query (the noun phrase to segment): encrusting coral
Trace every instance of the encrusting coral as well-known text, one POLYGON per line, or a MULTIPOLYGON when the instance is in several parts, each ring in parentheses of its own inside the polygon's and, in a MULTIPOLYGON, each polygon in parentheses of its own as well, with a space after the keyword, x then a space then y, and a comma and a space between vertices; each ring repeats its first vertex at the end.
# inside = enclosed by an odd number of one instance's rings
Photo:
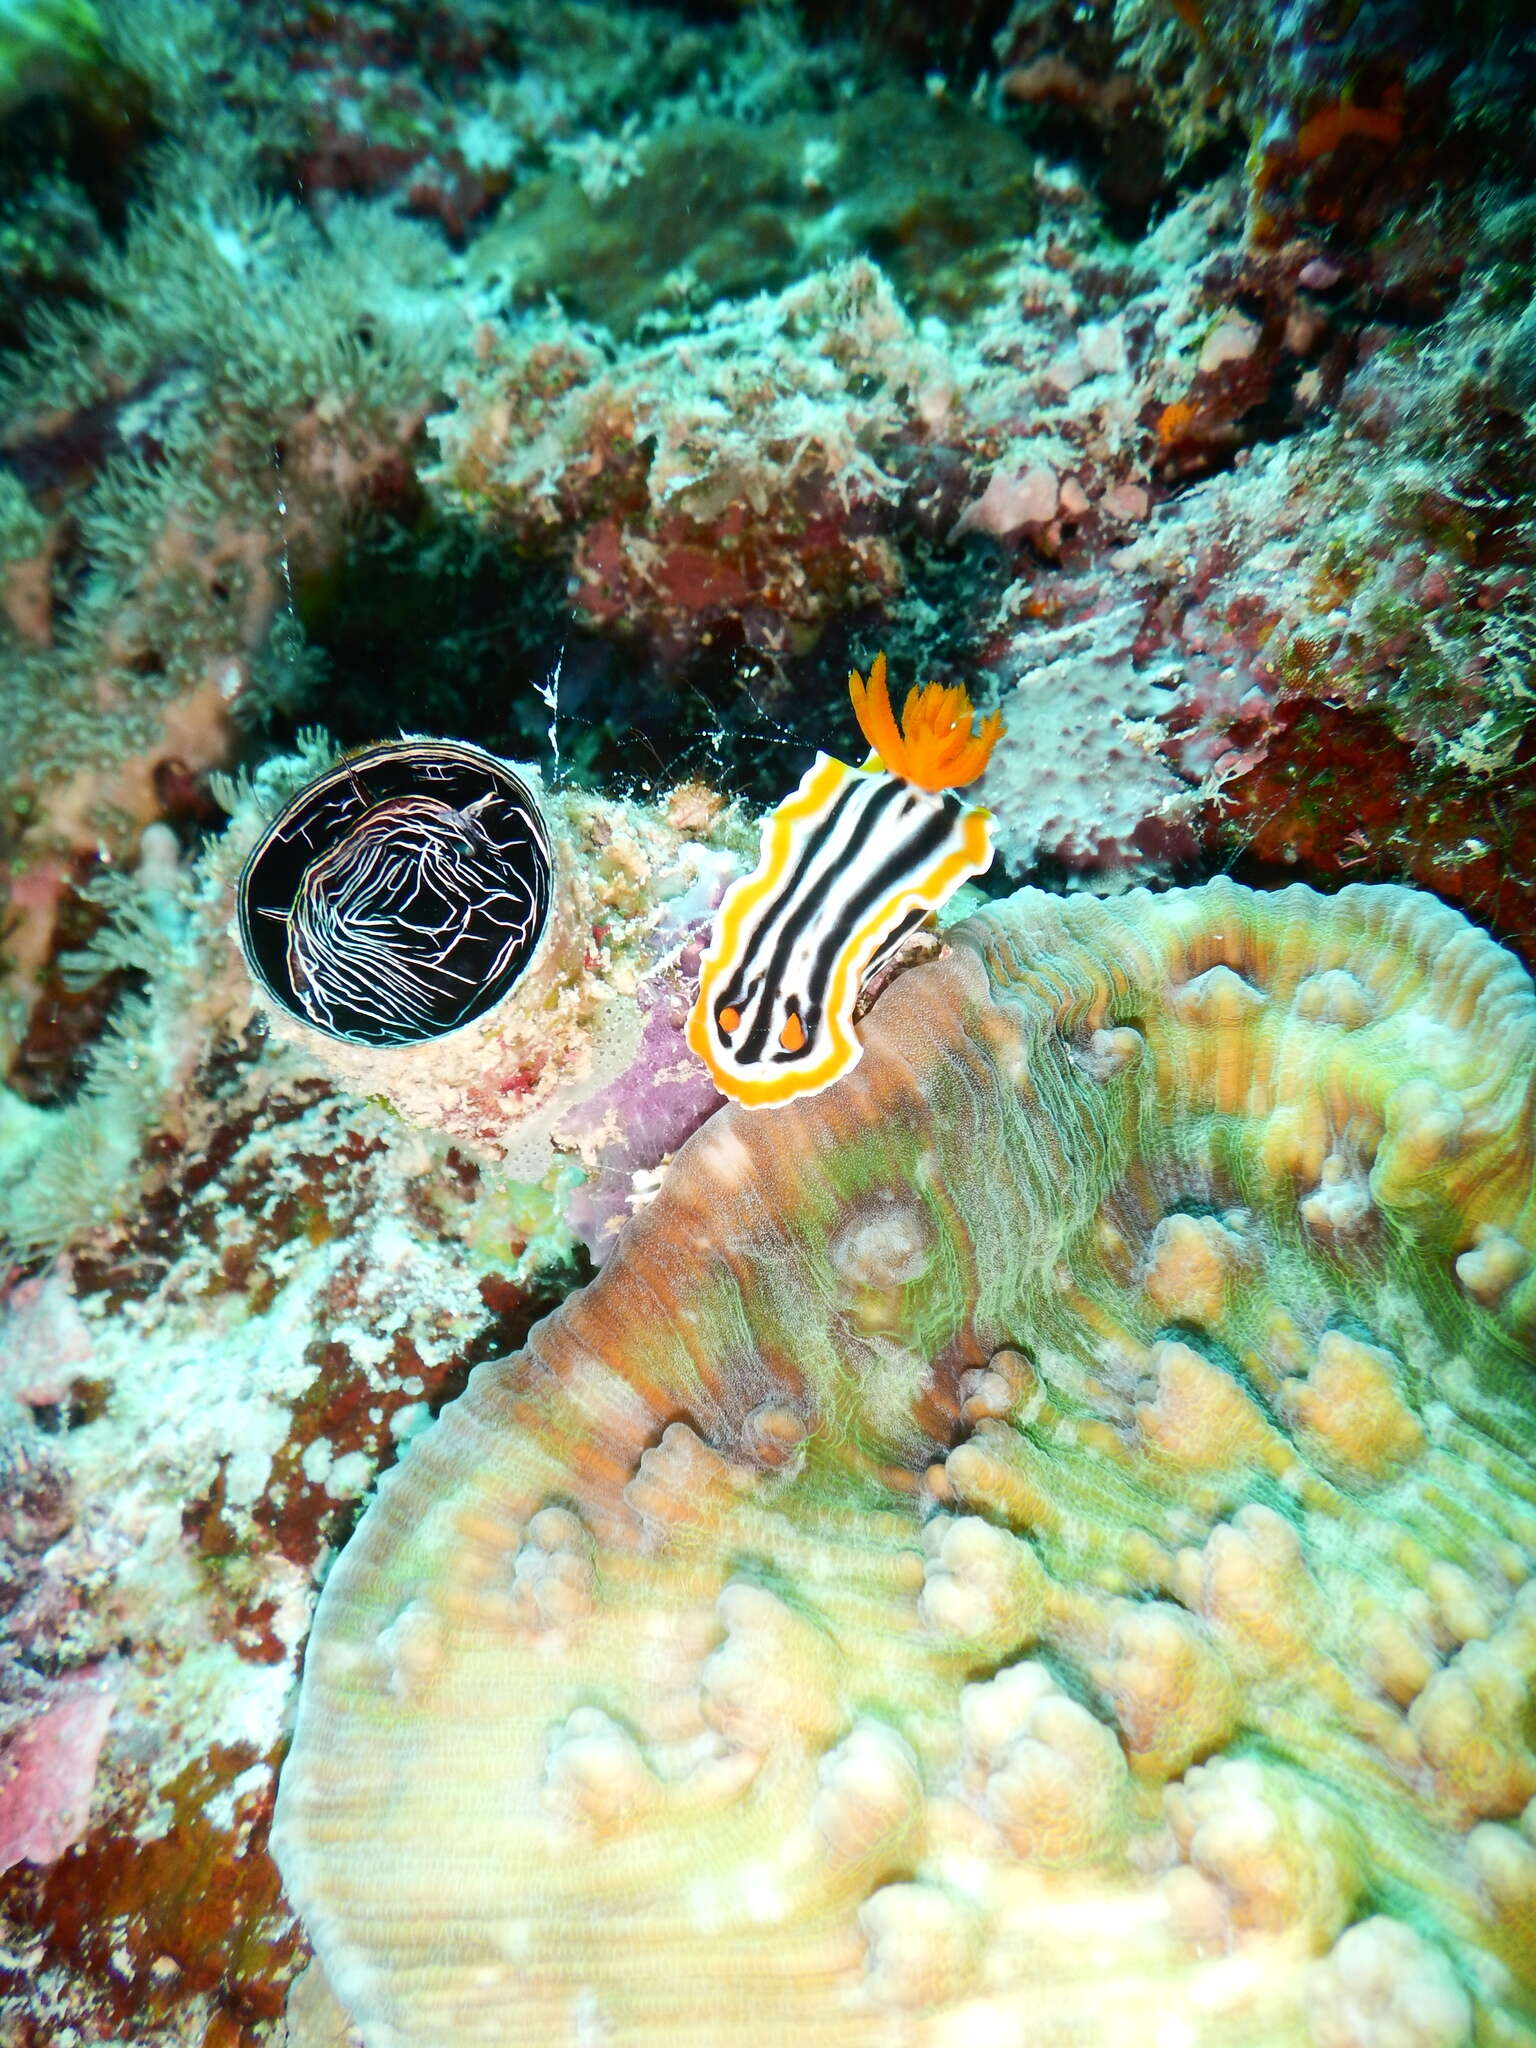
POLYGON ((690 1142, 597 1281, 470 1387, 389 1476, 323 1589, 272 1839, 329 1980, 373 2048, 460 2042, 1020 2042, 1067 2033, 1099 2042, 1441 2048, 1529 2039, 1535 2022, 1532 1685, 1536 1672, 1536 1424, 1527 1372, 1536 1308, 1536 998, 1515 960, 1435 900, 1392 887, 1256 895, 1225 882, 1108 902, 1025 892, 949 930, 942 955, 895 978, 864 1020, 864 1060, 827 1094, 765 1114, 726 1109, 690 1142))

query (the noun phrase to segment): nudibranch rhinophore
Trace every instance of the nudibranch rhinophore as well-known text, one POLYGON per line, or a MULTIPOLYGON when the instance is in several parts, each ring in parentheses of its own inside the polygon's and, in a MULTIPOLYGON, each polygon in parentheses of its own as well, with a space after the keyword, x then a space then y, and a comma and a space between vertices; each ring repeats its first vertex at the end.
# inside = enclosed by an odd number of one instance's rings
POLYGON ((403 1046, 443 1036, 489 1011, 516 982, 537 947, 549 909, 552 866, 548 830, 532 793, 503 761, 467 743, 405 738, 353 753, 299 792, 266 831, 247 861, 237 884, 238 934, 250 972, 278 1007, 336 1040, 377 1047, 403 1046))
POLYGON ((932 684, 910 690, 899 726, 890 704, 883 653, 872 664, 868 683, 855 671, 848 680, 855 713, 873 753, 861 770, 821 753, 794 792, 766 819, 756 870, 733 885, 721 905, 688 1027, 688 1041, 724 1094, 753 1109, 818 1092, 849 1071, 862 1055, 852 1021, 861 987, 921 922, 991 861, 990 814, 951 793, 980 776, 1003 728, 995 712, 977 727, 965 688, 932 684))

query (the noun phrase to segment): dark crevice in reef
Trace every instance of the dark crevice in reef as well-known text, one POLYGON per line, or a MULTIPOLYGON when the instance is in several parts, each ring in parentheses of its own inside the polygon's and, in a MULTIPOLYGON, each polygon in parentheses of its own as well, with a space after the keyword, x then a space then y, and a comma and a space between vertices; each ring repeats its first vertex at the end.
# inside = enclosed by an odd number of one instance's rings
POLYGON ((418 511, 413 521, 377 513, 352 536, 340 565, 324 586, 301 593, 304 638, 322 662, 323 684, 261 720, 259 752, 290 747, 299 728, 319 716, 339 744, 350 749, 400 731, 450 735, 550 768, 550 710, 540 693, 559 669, 558 739, 561 775, 587 785, 661 787, 695 777, 757 802, 777 802, 819 747, 854 758, 862 748, 837 680, 884 648, 897 678, 974 678, 974 619, 1001 595, 1010 575, 1007 553, 985 535, 950 543, 914 508, 912 528, 896 533, 908 571, 902 604, 893 616, 876 607, 835 616, 813 649, 775 661, 749 650, 730 624, 697 645, 670 683, 660 687, 642 649, 584 625, 569 603, 561 563, 512 553, 467 520, 418 511))

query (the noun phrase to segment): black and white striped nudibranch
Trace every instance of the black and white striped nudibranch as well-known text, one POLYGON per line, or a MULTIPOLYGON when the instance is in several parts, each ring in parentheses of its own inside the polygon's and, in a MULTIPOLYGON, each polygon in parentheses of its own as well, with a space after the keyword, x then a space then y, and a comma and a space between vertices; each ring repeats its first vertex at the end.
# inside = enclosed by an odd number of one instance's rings
POLYGON ((854 709, 873 755, 861 770, 820 753, 795 792, 765 820, 757 868, 732 886, 720 907, 686 1036, 723 1094, 754 1108, 819 1091, 853 1068, 862 1054, 852 1019, 861 986, 913 929, 991 861, 990 812, 964 804, 951 793, 979 777, 1003 728, 995 712, 977 728, 966 690, 932 684, 909 692, 899 726, 889 703, 883 654, 874 661, 867 686, 857 672, 849 677, 854 709))
POLYGON ((532 793, 507 765, 476 747, 454 742, 409 739, 370 747, 345 759, 294 796, 252 851, 237 885, 237 933, 250 971, 279 1008, 336 1039, 374 1046, 406 1045, 447 1034, 487 1012, 515 984, 537 947, 549 911, 552 863, 547 827, 532 793))

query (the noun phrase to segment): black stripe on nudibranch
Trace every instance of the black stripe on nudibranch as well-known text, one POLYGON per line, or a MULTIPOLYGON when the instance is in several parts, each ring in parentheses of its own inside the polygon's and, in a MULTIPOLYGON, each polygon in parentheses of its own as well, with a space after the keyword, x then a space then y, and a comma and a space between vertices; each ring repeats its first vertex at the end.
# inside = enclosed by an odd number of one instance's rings
POLYGON ((802 1062, 816 1045, 833 975, 854 934, 880 902, 897 897, 904 881, 921 877, 950 840, 962 807, 953 797, 934 797, 882 776, 851 784, 810 837, 759 924, 747 936, 739 966, 740 1009, 746 1022, 745 1034, 732 1040, 732 1052, 740 1065, 802 1062), (805 1038, 787 1049, 779 1036, 789 1015, 799 1018, 805 1038))
POLYGON ((901 884, 926 872, 939 852, 950 842, 955 824, 964 808, 953 796, 931 797, 907 789, 900 823, 906 835, 892 846, 880 864, 863 876, 859 887, 845 893, 835 924, 823 936, 815 964, 815 979, 824 987, 849 932, 860 926, 874 907, 897 891, 901 884))
POLYGON ((873 753, 861 770, 820 753, 799 784, 764 820, 756 867, 727 890, 701 963, 699 993, 686 1023, 687 1042, 722 1093, 751 1109, 780 1104, 831 1085, 856 1066, 862 1049, 854 1024, 861 989, 875 969, 890 962, 902 940, 944 905, 965 880, 985 871, 991 859, 990 813, 951 794, 978 778, 1002 731, 995 713, 977 730, 966 690, 934 684, 910 694, 899 723, 891 710, 882 656, 865 679, 850 676, 852 704, 873 753))
POLYGON ((377 1046, 405 1045, 443 1035, 486 1013, 515 985, 539 943, 549 910, 552 866, 548 829, 531 790, 503 761, 463 743, 404 739, 352 755, 298 793, 267 830, 247 861, 237 886, 237 930, 250 971, 277 1007, 336 1039, 377 1046))
MULTIPOLYGON (((742 1062, 761 1060, 777 1034, 792 997, 810 1043, 814 1042, 822 1016, 831 961, 852 927, 845 910, 848 880, 858 877, 863 850, 872 844, 886 814, 901 804, 906 791, 888 778, 870 778, 850 786, 830 809, 787 874, 782 889, 748 939, 741 962, 743 983, 758 983, 763 995, 751 1008, 749 1031, 735 1051, 742 1062), (811 972, 798 981, 792 969, 806 953, 825 960, 825 971, 811 972), (831 958, 827 954, 824 933, 833 939, 831 958)), ((776 1047, 775 1059, 799 1056, 776 1047)))

